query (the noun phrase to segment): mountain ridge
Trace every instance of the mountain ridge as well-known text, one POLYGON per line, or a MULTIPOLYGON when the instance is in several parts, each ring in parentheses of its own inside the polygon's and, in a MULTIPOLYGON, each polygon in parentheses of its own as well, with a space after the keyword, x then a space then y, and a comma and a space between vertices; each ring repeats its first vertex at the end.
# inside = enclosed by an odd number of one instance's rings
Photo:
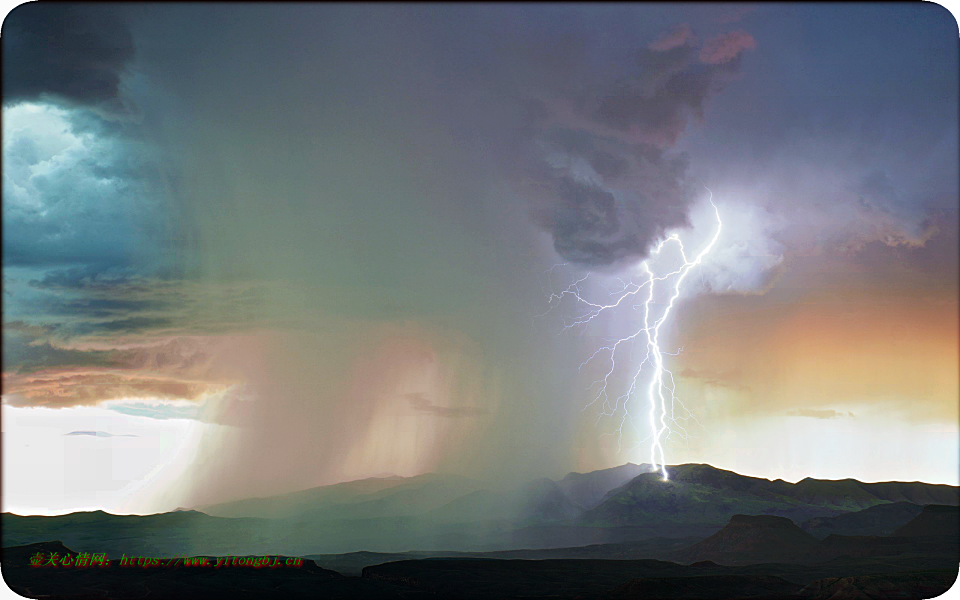
POLYGON ((647 523, 660 519, 664 524, 701 522, 705 525, 722 526, 735 514, 763 515, 768 514, 785 517, 801 522, 818 517, 830 517, 886 503, 905 500, 917 504, 960 504, 960 490, 954 486, 908 482, 863 483, 853 479, 833 480, 804 479, 794 484, 781 480, 771 480, 744 475, 703 464, 685 464, 667 468, 671 476, 665 480, 657 473, 641 474, 611 493, 596 507, 586 512, 582 521, 596 525, 623 526, 647 523))
MULTIPOLYGON (((341 554, 360 551, 388 552, 449 550, 454 551, 507 551, 520 548, 543 549, 637 542, 652 539, 705 539, 721 530, 734 514, 781 516, 799 523, 845 515, 907 496, 918 504, 933 499, 939 504, 958 505, 958 489, 952 486, 898 482, 863 484, 854 480, 817 480, 809 478, 795 484, 747 476, 701 464, 670 466, 671 479, 665 480, 648 466, 628 464, 589 473, 572 473, 557 481, 543 478, 512 488, 488 489, 477 481, 451 475, 431 474, 408 478, 375 478, 314 488, 275 497, 249 499, 249 504, 214 505, 143 516, 115 515, 100 511, 49 517, 4 515, 4 545, 60 539, 69 544, 95 538, 106 548, 121 549, 136 546, 138 552, 158 551, 177 552, 286 552, 292 554, 341 554), (855 498, 842 497, 849 489, 855 498)), ((894 528, 904 525, 881 516, 878 527, 894 528)), ((869 521, 875 517, 869 513, 849 518, 869 521)), ((827 527, 820 532, 827 535, 834 531, 827 527)), ((853 533, 876 533, 869 529, 853 533)))

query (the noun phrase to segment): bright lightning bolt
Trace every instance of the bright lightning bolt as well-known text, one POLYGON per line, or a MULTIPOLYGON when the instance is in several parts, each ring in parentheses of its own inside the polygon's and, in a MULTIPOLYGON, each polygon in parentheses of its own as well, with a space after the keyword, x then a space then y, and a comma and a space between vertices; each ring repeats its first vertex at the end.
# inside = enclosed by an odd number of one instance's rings
MULTIPOLYGON (((712 192, 708 189, 708 200, 716 215, 716 231, 710 240, 693 259, 688 258, 684 245, 675 233, 658 243, 641 266, 646 278, 640 282, 618 280, 621 286, 619 290, 611 292, 605 302, 590 301, 583 297, 583 285, 590 275, 580 278, 558 293, 551 293, 549 298, 550 310, 557 307, 567 297, 573 298, 582 311, 564 324, 564 330, 584 326, 602 314, 637 301, 632 307, 643 312, 642 327, 625 336, 611 340, 597 350, 579 366, 581 370, 599 356, 608 356, 609 368, 600 380, 594 382, 591 388, 598 386, 596 395, 584 408, 601 401, 603 409, 600 416, 614 416, 622 410, 622 417, 617 432, 622 441, 623 425, 630 420, 629 399, 637 394, 638 382, 647 365, 653 366, 649 384, 646 389, 650 431, 651 447, 650 464, 662 473, 664 480, 668 478, 662 441, 671 434, 671 424, 686 435, 679 421, 694 417, 676 397, 673 373, 664 365, 664 356, 677 354, 663 351, 660 346, 660 332, 681 293, 681 285, 689 272, 700 264, 718 241, 722 227, 719 211, 713 201, 712 192), (627 391, 612 400, 609 391, 617 365, 617 353, 624 345, 635 346, 638 340, 645 343, 646 355, 632 373, 627 391), (678 248, 682 263, 678 268, 657 276, 650 265, 669 244, 678 248), (669 299, 659 316, 654 315, 654 294, 661 284, 668 290, 669 299), (686 413, 685 417, 675 418, 675 407, 678 403, 686 413), (645 289, 645 297, 639 293, 645 289)), ((555 265, 549 272, 562 265, 555 265)))

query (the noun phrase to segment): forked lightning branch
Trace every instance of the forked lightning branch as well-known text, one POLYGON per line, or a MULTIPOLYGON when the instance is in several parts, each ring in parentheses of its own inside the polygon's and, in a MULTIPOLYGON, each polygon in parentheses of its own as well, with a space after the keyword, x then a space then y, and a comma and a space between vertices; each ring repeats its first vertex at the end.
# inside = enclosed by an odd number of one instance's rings
POLYGON ((710 203, 716 216, 716 228, 710 239, 692 258, 676 232, 662 240, 652 249, 648 258, 641 263, 639 281, 616 279, 622 287, 609 293, 603 302, 588 298, 585 288, 589 273, 559 292, 550 294, 548 312, 560 307, 567 299, 575 305, 573 316, 565 321, 564 330, 587 328, 598 317, 610 312, 631 311, 629 322, 636 323, 625 335, 606 340, 579 367, 581 371, 590 364, 599 363, 604 365, 601 377, 590 385, 592 397, 583 409, 599 405, 598 421, 603 416, 619 418, 615 433, 618 437, 618 449, 622 449, 623 426, 631 426, 642 432, 639 423, 643 422, 648 435, 636 445, 650 442, 650 464, 667 479, 664 443, 673 433, 686 436, 685 421, 696 419, 677 396, 674 377, 664 358, 680 352, 666 352, 661 346, 661 331, 683 291, 683 284, 688 274, 698 266, 714 247, 720 235, 722 224, 719 212, 708 189, 710 203), (644 356, 639 360, 632 354, 639 347, 644 356), (672 268, 662 266, 672 259, 675 264, 672 268), (626 370, 626 377, 617 377, 626 370), (642 400, 642 408, 636 405, 642 400))

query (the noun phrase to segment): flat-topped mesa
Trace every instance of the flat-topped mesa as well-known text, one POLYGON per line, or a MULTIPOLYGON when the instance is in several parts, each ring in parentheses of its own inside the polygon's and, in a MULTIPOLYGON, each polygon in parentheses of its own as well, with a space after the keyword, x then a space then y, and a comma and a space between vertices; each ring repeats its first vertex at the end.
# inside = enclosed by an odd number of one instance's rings
POLYGON ((892 535, 899 537, 949 537, 956 539, 960 533, 960 507, 947 505, 932 505, 925 505, 919 515, 895 531, 892 535))
POLYGON ((696 544, 678 552, 677 558, 685 562, 697 562, 709 560, 722 564, 745 564, 759 562, 773 562, 800 556, 816 545, 817 539, 805 532, 788 518, 771 515, 749 515, 737 514, 732 516, 728 524, 715 534, 696 544))
POLYGON ((718 551, 735 550, 759 550, 770 544, 772 552, 784 548, 800 549, 813 546, 816 542, 815 538, 798 527, 794 522, 787 518, 773 515, 748 515, 738 514, 732 516, 729 523, 722 529, 703 542, 713 541, 708 547, 718 551))

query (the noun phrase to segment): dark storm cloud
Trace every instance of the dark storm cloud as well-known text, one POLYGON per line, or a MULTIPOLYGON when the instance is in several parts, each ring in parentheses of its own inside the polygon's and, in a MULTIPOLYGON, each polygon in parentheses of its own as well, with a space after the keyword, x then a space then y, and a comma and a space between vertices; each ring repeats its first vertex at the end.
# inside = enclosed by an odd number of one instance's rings
POLYGON ((547 198, 544 208, 534 208, 535 221, 553 235, 555 251, 564 259, 580 263, 595 264, 609 264, 628 247, 632 245, 630 237, 620 236, 610 239, 621 231, 616 201, 612 193, 592 185, 580 182, 561 172, 542 176, 535 182, 541 197, 547 198))
MULTIPOLYGON (((180 242, 169 200, 172 180, 164 152, 151 142, 132 117, 129 89, 124 84, 134 57, 134 40, 118 10, 106 5, 87 4, 29 3, 16 8, 3 24, 3 102, 4 106, 3 251, 5 269, 18 268, 6 315, 51 328, 47 337, 61 341, 76 335, 117 334, 130 325, 135 333, 165 325, 169 320, 142 313, 158 308, 153 298, 125 298, 131 280, 154 274, 175 260, 180 242)), ((23 352, 24 361, 37 360, 29 351, 23 352)), ((46 360, 64 359, 51 350, 46 360)), ((20 352, 13 352, 12 362, 17 363, 20 352)))
POLYGON ((699 51, 693 44, 693 34, 667 36, 667 41, 659 40, 650 47, 637 50, 632 69, 615 80, 593 86, 577 102, 577 112, 599 127, 598 132, 613 134, 629 141, 652 143, 665 148, 674 145, 692 120, 702 119, 705 103, 710 96, 722 90, 730 76, 739 70, 739 60, 743 51, 756 47, 753 38, 744 32, 734 33, 713 38, 699 51))
POLYGON ((646 254, 650 241, 662 234, 665 229, 685 223, 685 211, 693 196, 685 180, 686 162, 683 156, 665 157, 656 149, 649 148, 628 154, 615 155, 592 149, 578 154, 586 160, 597 175, 604 173, 609 185, 579 178, 567 169, 546 166, 526 183, 525 190, 533 202, 533 216, 536 223, 552 235, 556 252, 565 260, 589 266, 607 266, 626 259, 641 258, 646 254))
POLYGON ((687 209, 701 191, 688 179, 688 158, 671 150, 691 122, 701 120, 708 98, 719 91, 739 68, 742 51, 755 47, 754 39, 743 31, 713 37, 698 51, 692 29, 685 23, 665 33, 645 47, 634 50, 629 69, 599 82, 582 74, 583 83, 575 95, 544 100, 555 112, 533 136, 537 151, 520 160, 519 187, 531 198, 535 222, 552 236, 556 252, 567 261, 590 267, 604 267, 645 257, 652 244, 665 230, 687 224, 687 209))
POLYGON ((124 110, 119 95, 122 74, 134 55, 133 41, 126 25, 106 8, 94 6, 75 7, 66 3, 25 3, 9 14, 4 23, 2 39, 3 51, 3 88, 4 104, 44 100, 95 108, 105 112, 116 112, 124 110))
POLYGON ((586 160, 596 173, 606 179, 618 179, 627 174, 630 168, 629 157, 624 157, 618 149, 607 149, 598 145, 594 137, 586 132, 567 129, 556 129, 547 133, 545 138, 548 143, 573 155, 579 156, 586 160))

